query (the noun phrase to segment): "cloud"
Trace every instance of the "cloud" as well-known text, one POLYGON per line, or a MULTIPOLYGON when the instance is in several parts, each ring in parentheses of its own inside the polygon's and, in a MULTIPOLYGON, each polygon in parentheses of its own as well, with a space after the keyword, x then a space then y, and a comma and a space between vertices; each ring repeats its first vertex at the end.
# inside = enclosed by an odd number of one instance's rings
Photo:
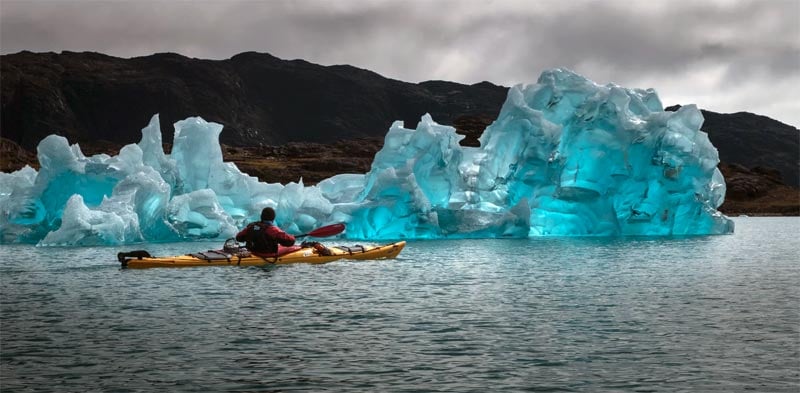
POLYGON ((748 111, 760 113, 794 125, 800 125, 800 103, 794 91, 800 78, 800 2, 793 0, 753 1, 737 0, 697 1, 685 0, 637 2, 619 0, 601 1, 480 1, 476 0, 408 1, 206 1, 193 2, 11 1, 0 2, 0 52, 88 50, 129 57, 169 51, 200 58, 223 59, 244 51, 259 51, 290 59, 299 58, 322 64, 351 64, 392 78, 414 82, 436 79, 473 83, 485 80, 504 85, 534 82, 543 68, 569 67, 600 83, 614 82, 627 87, 657 88, 665 104, 693 102, 704 108, 722 112, 748 111))

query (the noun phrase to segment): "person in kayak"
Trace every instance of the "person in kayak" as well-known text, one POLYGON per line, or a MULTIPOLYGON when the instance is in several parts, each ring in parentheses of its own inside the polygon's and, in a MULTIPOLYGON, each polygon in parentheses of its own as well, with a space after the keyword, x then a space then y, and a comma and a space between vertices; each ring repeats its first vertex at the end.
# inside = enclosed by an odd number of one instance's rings
POLYGON ((285 246, 292 246, 295 242, 295 237, 283 231, 273 223, 276 215, 275 210, 270 207, 265 207, 261 213, 261 221, 251 223, 236 235, 236 240, 246 242, 246 247, 250 252, 261 254, 272 254, 277 253, 279 244, 285 246))

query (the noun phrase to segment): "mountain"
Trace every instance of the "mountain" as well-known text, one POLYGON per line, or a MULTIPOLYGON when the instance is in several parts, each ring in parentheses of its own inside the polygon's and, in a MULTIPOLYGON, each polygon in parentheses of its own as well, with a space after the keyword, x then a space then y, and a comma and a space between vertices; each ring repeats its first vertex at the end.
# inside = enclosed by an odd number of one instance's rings
POLYGON ((507 93, 507 88, 483 82, 471 86, 441 81, 432 81, 415 84, 385 78, 373 72, 346 65, 322 66, 299 60, 283 61, 268 54, 249 52, 240 54, 226 60, 200 60, 169 53, 126 59, 95 53, 41 53, 22 52, 0 57, 2 117, 0 127, 3 136, 28 149, 33 149, 43 137, 56 132, 74 142, 88 142, 102 140, 123 144, 140 140, 141 129, 153 114, 160 113, 164 141, 170 143, 173 137, 171 124, 190 116, 199 116, 226 126, 220 141, 233 146, 275 145, 293 141, 335 142, 343 139, 383 136, 394 120, 404 120, 407 126, 414 127, 424 113, 431 113, 437 121, 450 124, 460 116, 496 117, 507 93))
MULTIPOLYGON (((756 167, 775 168, 779 173, 778 178, 787 184, 797 187, 800 182, 800 131, 796 128, 768 117, 746 112, 723 114, 705 110, 700 110, 705 120, 701 129, 708 133, 710 139, 719 152, 721 162, 736 164, 749 168, 756 167)), ((681 105, 676 105, 665 108, 675 112, 681 105)))
MULTIPOLYGON (((28 51, 0 56, 0 135, 31 152, 42 138, 52 133, 66 136, 72 143, 79 142, 86 153, 139 141, 142 129, 154 113, 160 113, 164 142, 170 144, 173 137, 172 123, 190 116, 198 116, 225 125, 220 142, 232 147, 263 147, 298 142, 330 144, 356 139, 382 138, 394 120, 404 120, 407 127, 414 127, 424 113, 430 113, 437 122, 454 126, 467 137, 462 144, 475 146, 483 129, 495 119, 505 99, 508 88, 485 82, 467 85, 444 81, 430 81, 414 84, 386 78, 376 73, 347 65, 323 66, 300 60, 283 60, 265 53, 245 52, 224 60, 202 60, 169 53, 126 59, 88 52, 34 53, 28 51)), ((767 117, 745 112, 723 114, 702 110, 705 120, 703 129, 720 152, 721 161, 733 167, 777 169, 779 181, 796 188, 800 182, 800 133, 798 129, 767 117)), ((756 171, 742 177, 758 176, 764 171, 756 171)), ((14 157, 25 157, 24 153, 14 153, 14 157)))

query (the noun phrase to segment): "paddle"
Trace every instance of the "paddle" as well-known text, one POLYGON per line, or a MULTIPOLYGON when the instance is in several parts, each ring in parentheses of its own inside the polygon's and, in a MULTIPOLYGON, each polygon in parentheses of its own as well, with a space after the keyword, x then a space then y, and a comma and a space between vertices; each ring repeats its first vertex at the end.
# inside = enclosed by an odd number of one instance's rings
POLYGON ((345 223, 338 223, 318 228, 309 232, 309 233, 298 235, 294 237, 303 237, 308 236, 321 238, 322 237, 327 237, 336 235, 342 233, 345 229, 345 223))

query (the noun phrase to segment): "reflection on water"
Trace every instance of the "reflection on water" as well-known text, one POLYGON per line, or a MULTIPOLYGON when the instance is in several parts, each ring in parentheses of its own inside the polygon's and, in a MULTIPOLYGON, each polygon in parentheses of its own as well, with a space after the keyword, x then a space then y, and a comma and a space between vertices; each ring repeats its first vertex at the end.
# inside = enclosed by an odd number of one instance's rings
MULTIPOLYGON (((121 270, 115 260, 117 248, 39 248, 21 245, 0 246, 0 386, 1 390, 118 391, 156 390, 177 391, 269 391, 292 390, 371 391, 484 391, 490 390, 619 391, 798 391, 800 304, 797 233, 800 226, 797 218, 738 218, 735 235, 673 239, 567 239, 424 241, 410 243, 397 260, 246 268, 231 267, 184 269, 121 270)), ((156 255, 171 255, 218 247, 217 243, 143 245, 156 255)))

